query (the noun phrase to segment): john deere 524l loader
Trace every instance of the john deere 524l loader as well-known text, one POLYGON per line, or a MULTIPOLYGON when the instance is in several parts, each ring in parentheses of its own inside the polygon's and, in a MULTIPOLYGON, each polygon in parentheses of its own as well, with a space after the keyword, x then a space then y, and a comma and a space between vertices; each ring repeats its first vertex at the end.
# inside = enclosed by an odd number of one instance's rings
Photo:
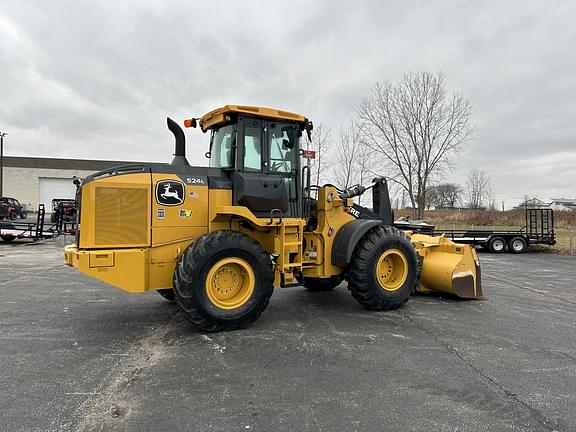
POLYGON ((165 297, 175 301, 194 326, 206 331, 221 331, 242 328, 256 320, 266 308, 274 288, 302 285, 310 290, 330 290, 345 280, 354 298, 369 310, 387 310, 399 308, 416 291, 441 291, 465 298, 479 298, 481 294, 478 258, 470 246, 455 244, 444 238, 399 231, 395 228, 385 179, 376 179, 371 187, 374 206, 371 210, 353 205, 352 198, 365 190, 360 186, 342 191, 331 185, 309 185, 309 173, 300 144, 303 134, 310 138, 312 123, 299 114, 266 108, 228 105, 211 111, 199 119, 185 120, 184 125, 210 132, 209 167, 191 167, 185 157, 185 134, 176 123, 168 118, 168 126, 175 136, 176 155, 170 164, 133 164, 103 171, 86 178, 78 190, 79 226, 75 244, 65 248, 65 262, 82 272, 129 292, 157 291, 165 297))

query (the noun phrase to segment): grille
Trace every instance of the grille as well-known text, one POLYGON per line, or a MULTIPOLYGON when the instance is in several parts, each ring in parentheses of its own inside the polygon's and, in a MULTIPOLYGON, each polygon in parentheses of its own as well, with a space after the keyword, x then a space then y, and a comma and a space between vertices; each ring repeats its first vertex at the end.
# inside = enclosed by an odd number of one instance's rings
POLYGON ((147 189, 133 188, 97 187, 95 193, 95 244, 99 246, 106 245, 129 246, 143 246, 148 244, 149 225, 148 220, 148 205, 149 193, 147 189))

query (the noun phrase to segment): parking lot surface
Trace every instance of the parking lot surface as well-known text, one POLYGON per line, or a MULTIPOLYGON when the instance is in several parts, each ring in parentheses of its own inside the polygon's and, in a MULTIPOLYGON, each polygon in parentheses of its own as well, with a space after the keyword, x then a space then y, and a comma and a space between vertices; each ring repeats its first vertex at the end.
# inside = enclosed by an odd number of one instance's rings
POLYGON ((378 313, 365 311, 349 295, 345 283, 332 292, 313 293, 301 288, 277 289, 265 314, 250 328, 230 333, 202 334, 192 329, 178 309, 155 293, 131 295, 88 278, 62 264, 63 240, 31 244, 0 244, 0 431, 271 431, 576 431, 576 258, 540 253, 517 255, 480 254, 486 301, 462 301, 435 296, 416 296, 400 311, 378 313))

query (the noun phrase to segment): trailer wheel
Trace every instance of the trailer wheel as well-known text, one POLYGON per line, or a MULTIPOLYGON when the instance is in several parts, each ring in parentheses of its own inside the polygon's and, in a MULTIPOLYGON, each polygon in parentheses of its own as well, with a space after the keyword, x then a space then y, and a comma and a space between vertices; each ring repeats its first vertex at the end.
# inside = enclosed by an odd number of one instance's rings
POLYGON ((0 237, 4 242, 8 243, 12 242, 15 238, 13 235, 7 234, 3 234, 5 235, 1 235, 0 237))
POLYGON ((522 236, 518 236, 510 239, 508 245, 509 251, 512 253, 518 254, 526 252, 528 245, 525 239, 526 238, 520 237, 522 236))
POLYGON ((416 289, 419 281, 419 263, 416 250, 408 238, 396 228, 379 226, 371 230, 361 239, 354 252, 347 273, 348 287, 355 299, 367 309, 380 311, 396 309, 402 306, 416 289))
POLYGON ((259 318, 268 305, 274 287, 273 283, 274 277, 270 256, 255 239, 242 233, 231 231, 214 231, 195 240, 181 257, 176 267, 173 280, 175 298, 176 302, 187 318, 196 328, 210 332, 236 330, 247 326, 259 318))
POLYGON ((488 250, 493 253, 501 253, 505 251, 506 249, 506 242, 504 238, 497 236, 498 237, 493 237, 489 240, 488 245, 488 250))
POLYGON ((305 288, 311 291, 328 291, 332 290, 338 286, 342 282, 343 278, 340 276, 334 276, 329 278, 304 278, 303 285, 305 288))

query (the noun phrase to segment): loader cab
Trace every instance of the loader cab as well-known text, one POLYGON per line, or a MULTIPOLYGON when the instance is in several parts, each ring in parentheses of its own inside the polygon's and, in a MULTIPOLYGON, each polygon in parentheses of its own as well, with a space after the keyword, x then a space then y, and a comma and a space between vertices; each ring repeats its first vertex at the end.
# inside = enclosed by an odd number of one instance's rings
POLYGON ((268 118, 237 112, 231 112, 222 117, 224 121, 211 127, 210 166, 224 170, 232 181, 233 197, 233 204, 247 207, 256 215, 262 217, 270 216, 272 211, 277 218, 281 213, 283 217, 302 217, 302 206, 299 144, 304 126, 295 120, 279 118, 268 118))

